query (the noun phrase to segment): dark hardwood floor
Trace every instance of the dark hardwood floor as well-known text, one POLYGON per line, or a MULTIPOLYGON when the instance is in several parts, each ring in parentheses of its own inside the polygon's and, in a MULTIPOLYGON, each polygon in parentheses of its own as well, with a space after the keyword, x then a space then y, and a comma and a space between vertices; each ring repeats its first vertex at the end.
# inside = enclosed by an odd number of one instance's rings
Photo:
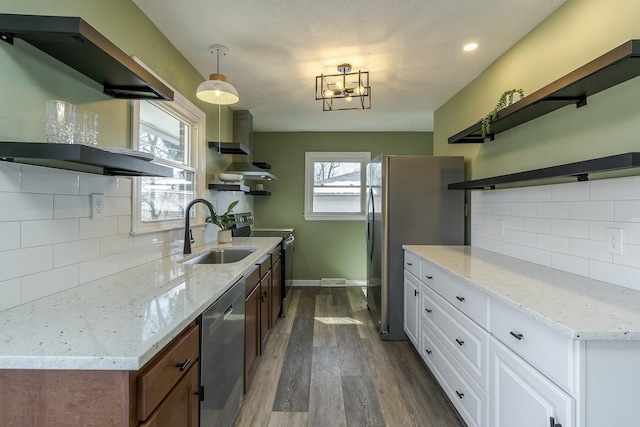
POLYGON ((249 392, 246 396, 236 427, 268 426, 273 427, 324 426, 454 427, 465 426, 409 342, 381 341, 366 307, 366 299, 361 289, 356 287, 337 288, 305 287, 292 289, 291 304, 287 317, 279 319, 272 331, 249 392))

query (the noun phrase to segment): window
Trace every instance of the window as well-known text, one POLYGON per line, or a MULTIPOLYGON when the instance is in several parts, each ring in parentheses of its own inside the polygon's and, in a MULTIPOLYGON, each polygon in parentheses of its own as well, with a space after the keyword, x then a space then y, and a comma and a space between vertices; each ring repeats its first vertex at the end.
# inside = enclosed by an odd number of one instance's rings
MULTIPOLYGON (((173 176, 169 178, 155 177, 146 177, 136 178, 134 182, 133 213, 132 230, 139 233, 182 227, 187 203, 204 193, 205 175, 205 114, 185 98, 176 93, 173 101, 133 101, 132 140, 134 149, 153 154, 155 162, 173 168, 173 176)), ((201 214, 197 216, 193 209, 190 216, 197 222, 205 222, 201 214)))
POLYGON ((366 184, 365 180, 367 163, 370 159, 370 153, 366 152, 306 152, 305 157, 305 220, 359 220, 364 219, 365 211, 366 184))

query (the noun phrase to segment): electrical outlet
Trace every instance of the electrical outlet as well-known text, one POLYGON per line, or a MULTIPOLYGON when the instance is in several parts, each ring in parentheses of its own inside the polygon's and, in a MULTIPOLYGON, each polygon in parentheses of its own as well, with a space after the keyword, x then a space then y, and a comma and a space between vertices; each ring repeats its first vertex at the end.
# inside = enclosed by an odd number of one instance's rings
POLYGON ((105 219, 105 202, 103 194, 91 194, 91 215, 92 219, 105 219))
POLYGON ((606 236, 606 250, 608 253, 619 254, 621 255, 623 252, 623 242, 622 229, 616 228, 606 228, 605 232, 606 236))

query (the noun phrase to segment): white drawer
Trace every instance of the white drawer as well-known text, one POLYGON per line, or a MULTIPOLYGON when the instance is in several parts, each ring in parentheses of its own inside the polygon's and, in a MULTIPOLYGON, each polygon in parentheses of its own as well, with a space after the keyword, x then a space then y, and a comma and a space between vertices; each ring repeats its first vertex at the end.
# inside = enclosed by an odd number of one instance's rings
POLYGON ((416 255, 406 250, 404 252, 404 269, 410 272, 415 276, 419 278, 420 276, 420 258, 416 255))
POLYGON ((420 279, 448 302, 461 311, 485 329, 488 327, 488 305, 489 297, 481 292, 464 283, 439 269, 429 262, 421 259, 420 268, 420 279))
POLYGON ((423 324, 422 330, 421 347, 421 355, 436 377, 443 389, 460 413, 467 424, 471 427, 480 427, 486 425, 485 421, 487 413, 487 394, 472 382, 468 384, 455 370, 455 368, 446 360, 449 356, 445 351, 441 350, 442 343, 435 337, 429 327, 423 324))
POLYGON ((500 302, 492 300, 490 310, 490 333, 521 357, 529 362, 537 369, 555 381, 559 385, 571 391, 575 391, 573 385, 574 360, 573 341, 567 337, 561 335, 522 313, 515 310, 500 302))
POLYGON ((473 379, 486 391, 488 387, 487 380, 487 345, 488 333, 468 318, 451 306, 427 286, 423 284, 421 288, 422 292, 421 309, 423 322, 429 326, 469 375, 473 379))

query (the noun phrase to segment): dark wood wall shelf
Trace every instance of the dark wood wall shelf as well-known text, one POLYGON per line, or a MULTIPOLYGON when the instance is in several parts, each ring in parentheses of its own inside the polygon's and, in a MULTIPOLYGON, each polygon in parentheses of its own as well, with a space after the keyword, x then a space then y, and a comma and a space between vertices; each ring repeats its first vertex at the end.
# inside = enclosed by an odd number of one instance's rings
POLYGON ((603 172, 608 171, 640 167, 640 152, 632 152, 589 160, 554 166, 527 171, 516 173, 449 184, 447 189, 454 190, 495 189, 496 185, 508 184, 549 178, 566 177, 574 177, 579 181, 587 181, 589 173, 603 172))
POLYGON ((214 149, 222 154, 233 154, 246 155, 250 154, 249 148, 244 145, 239 143, 227 142, 221 142, 209 141, 208 145, 210 149, 214 149))
POLYGON ((112 153, 92 147, 78 144, 66 144, 15 142, 0 142, 0 160, 26 164, 104 175, 119 176, 173 177, 173 172, 171 168, 160 165, 128 155, 112 153))
POLYGON ((254 190, 247 192, 247 194, 257 196, 270 196, 271 194, 271 192, 262 190, 254 190))
MULTIPOLYGON (((576 104, 577 108, 586 105, 587 97, 636 77, 640 75, 640 40, 631 40, 605 54, 500 111, 495 120, 491 124, 491 134, 486 137, 492 140, 495 135, 520 125, 570 104, 576 104)), ((486 140, 482 136, 481 125, 479 122, 448 138, 448 144, 473 143, 482 143, 486 140)))
POLYGON ((211 183, 207 186, 210 190, 223 191, 241 191, 246 193, 250 190, 248 186, 240 184, 215 183, 211 183))
POLYGON ((6 14, 0 14, 0 40, 13 44, 14 37, 21 39, 53 57, 102 85, 104 93, 114 98, 135 99, 173 100, 174 95, 173 91, 82 19, 78 17, 45 16, 6 14))

